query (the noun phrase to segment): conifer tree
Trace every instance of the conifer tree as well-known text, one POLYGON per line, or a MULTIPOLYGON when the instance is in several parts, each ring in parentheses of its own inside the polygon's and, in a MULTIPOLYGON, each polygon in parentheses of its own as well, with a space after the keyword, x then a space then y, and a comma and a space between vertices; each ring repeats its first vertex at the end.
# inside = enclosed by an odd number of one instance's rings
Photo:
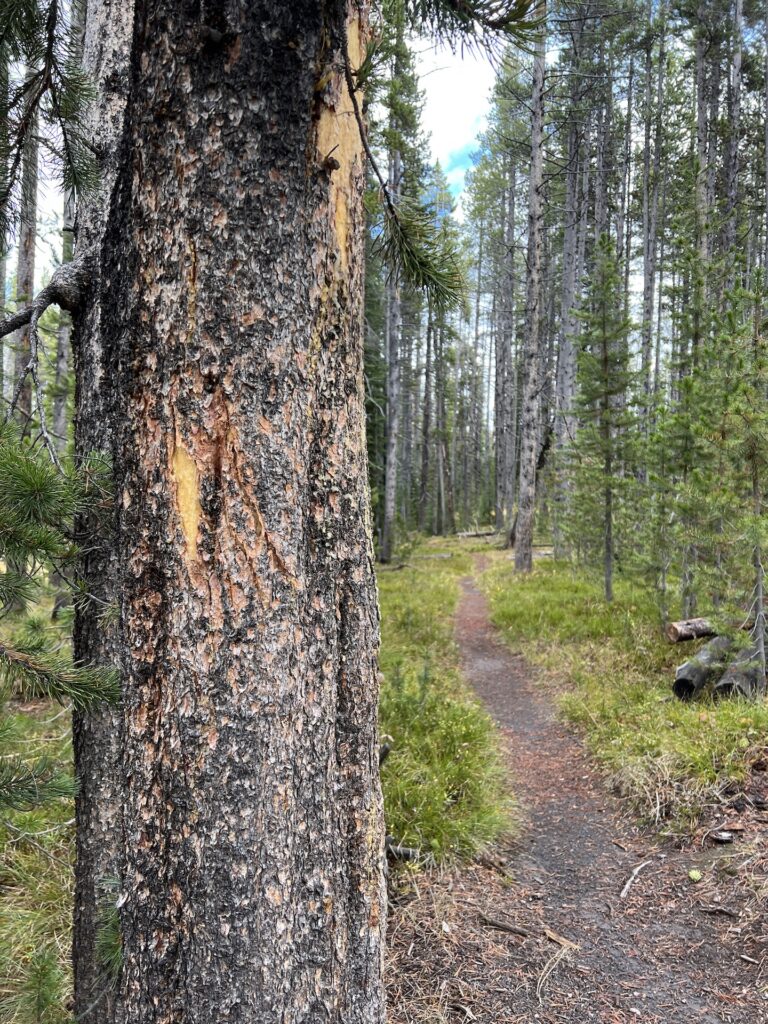
POLYGON ((579 314, 581 325, 577 373, 579 392, 577 407, 579 426, 570 454, 575 478, 572 529, 583 537, 591 535, 592 543, 602 554, 605 600, 612 601, 616 546, 615 525, 621 493, 628 485, 622 471, 629 457, 631 415, 626 405, 615 400, 625 397, 632 378, 629 367, 626 340, 630 327, 621 302, 621 275, 613 243, 605 233, 599 241, 585 307, 579 314), (591 523, 600 523, 599 531, 589 529, 591 523))
POLYGON ((80 476, 56 469, 43 448, 21 441, 15 427, 7 422, 0 427, 0 561, 5 567, 0 573, 0 621, 5 620, 0 635, 0 807, 25 808, 72 791, 66 775, 47 759, 30 760, 2 753, 3 718, 2 704, 11 700, 54 699, 83 711, 116 696, 116 679, 112 672, 73 664, 63 637, 49 644, 41 634, 19 628, 19 608, 41 596, 47 572, 54 568, 61 574, 71 567, 78 551, 73 539, 73 517, 93 499, 80 476))

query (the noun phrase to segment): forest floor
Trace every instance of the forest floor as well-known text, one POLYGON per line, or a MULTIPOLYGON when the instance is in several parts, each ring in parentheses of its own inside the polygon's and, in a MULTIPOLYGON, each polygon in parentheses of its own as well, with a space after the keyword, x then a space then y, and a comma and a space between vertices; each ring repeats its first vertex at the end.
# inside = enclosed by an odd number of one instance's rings
MULTIPOLYGON (((393 1024, 452 1022, 567 1024, 643 1022, 647 1024, 766 1024, 768 1020, 768 950, 764 912, 746 879, 755 847, 713 846, 704 827, 688 843, 674 845, 639 827, 610 792, 573 730, 558 717, 551 692, 537 684, 537 671, 511 650, 490 623, 487 602, 475 578, 465 578, 456 619, 456 633, 464 675, 502 729, 507 744, 511 782, 520 805, 520 837, 500 846, 479 865, 404 878, 394 896, 390 932, 390 1017, 393 1024)), ((732 827, 740 832, 739 813, 734 809, 732 827)), ((765 851, 765 831, 756 840, 765 851)))

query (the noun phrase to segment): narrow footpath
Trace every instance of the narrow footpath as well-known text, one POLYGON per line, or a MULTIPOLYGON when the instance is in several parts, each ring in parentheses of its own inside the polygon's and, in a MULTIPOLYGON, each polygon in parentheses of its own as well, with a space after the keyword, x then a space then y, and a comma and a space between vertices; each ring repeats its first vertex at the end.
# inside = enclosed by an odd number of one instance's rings
POLYGON ((664 845, 635 826, 594 769, 578 739, 557 716, 550 695, 536 686, 535 671, 507 647, 489 620, 487 602, 474 579, 464 579, 455 628, 465 677, 503 730, 508 744, 511 783, 518 801, 521 824, 518 838, 481 865, 435 879, 394 912, 392 946, 398 980, 391 1004, 393 1022, 481 1021, 490 1024, 629 1024, 767 1024, 766 978, 761 975, 765 950, 753 906, 740 889, 692 884, 688 871, 699 867, 711 878, 713 851, 664 845))

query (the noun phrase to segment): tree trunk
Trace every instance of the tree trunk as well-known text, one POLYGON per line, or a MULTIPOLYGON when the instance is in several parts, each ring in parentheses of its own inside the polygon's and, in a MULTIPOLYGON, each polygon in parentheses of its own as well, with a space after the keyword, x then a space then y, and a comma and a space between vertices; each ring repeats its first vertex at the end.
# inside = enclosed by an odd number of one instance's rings
MULTIPOLYGON (((54 443, 59 453, 63 454, 67 448, 67 434, 68 420, 67 413, 68 381, 70 357, 70 341, 72 318, 68 311, 61 309, 59 314, 53 394, 53 410, 52 423, 54 443)), ((73 254, 75 223, 75 191, 70 188, 65 192, 62 231, 62 264, 70 263, 73 254)), ((77 3, 72 6, 70 33, 70 48, 73 55, 78 60, 82 59, 84 21, 85 11, 83 5, 77 3)))
POLYGON ((726 171, 727 186, 726 192, 725 250, 732 258, 736 239, 738 204, 740 128, 741 114, 743 22, 743 0, 734 0, 733 9, 733 50, 730 73, 729 112, 729 132, 726 171))
MULTIPOLYGON (((515 566, 518 571, 530 571, 532 567, 532 555, 536 489, 536 471, 541 368, 540 349, 540 333, 541 311, 540 281, 542 257, 543 181, 543 137, 544 85, 546 54, 546 38, 543 29, 536 43, 533 76, 531 138, 531 161, 529 195, 528 236, 528 271, 526 305, 526 329, 523 353, 523 402, 522 406, 519 499, 515 549, 515 566)), ((537 9, 537 17, 543 19, 546 15, 546 2, 542 2, 537 9)))
POLYGON ((431 306, 427 314, 426 346, 424 378, 424 392, 422 416, 421 457, 418 527, 420 532, 426 532, 429 490, 431 411, 432 387, 431 383, 432 371, 432 345, 433 323, 431 306))
MULTIPOLYGON (((494 348, 495 360, 494 421, 495 501, 495 524, 497 530, 503 530, 505 526, 505 482, 506 454, 508 450, 507 433, 509 425, 506 414, 509 370, 508 365, 510 357, 508 349, 509 336, 506 327, 506 305, 511 299, 506 295, 498 295, 498 284, 494 302, 495 342, 494 348)), ((507 207, 511 199, 509 192, 506 188, 502 196, 501 211, 502 233, 502 267, 506 255, 504 245, 507 235, 507 207)))
MULTIPOLYGON (((653 330, 655 310, 655 298, 658 216, 659 208, 662 112, 665 62, 665 11, 662 5, 656 17, 661 23, 660 29, 656 89, 656 112, 652 112, 652 36, 649 40, 646 58, 645 79, 645 108, 644 112, 645 140, 643 171, 643 303, 641 352, 642 356, 642 380, 644 400, 643 415, 643 426, 647 437, 649 432, 653 388, 653 330), (652 122, 654 126, 653 147, 651 143, 651 132, 652 122)), ((652 6, 649 0, 648 18, 649 30, 652 23, 652 6)))
POLYGON ((112 199, 97 300, 113 405, 117 575, 121 588, 119 643, 124 690, 120 889, 121 970, 115 1018, 119 1024, 193 1024, 218 1020, 379 1024, 384 1018, 381 973, 384 900, 376 712, 378 628, 366 477, 362 364, 363 151, 341 66, 346 33, 353 68, 364 56, 367 27, 359 5, 234 3, 208 14, 209 24, 174 0, 136 8, 121 177, 112 199))
MULTIPOLYGON (((21 197, 19 213, 17 270, 15 299, 17 309, 29 304, 34 294, 35 263, 37 231, 38 149, 38 121, 36 113, 32 118, 24 144, 22 163, 21 197)), ((16 333, 13 339, 14 351, 14 387, 24 372, 30 357, 30 338, 29 327, 25 326, 16 333)), ((32 391, 31 378, 27 376, 20 393, 16 408, 16 416, 24 432, 31 430, 32 402, 32 391)))
MULTIPOLYGON (((81 1024, 113 1024, 117 979, 106 970, 100 951, 100 933, 107 912, 114 910, 121 872, 121 814, 123 795, 120 765, 120 734, 123 720, 119 709, 109 707, 73 715, 73 751, 78 788, 76 798, 76 853, 73 934, 74 1018, 81 1024)), ((107 236, 125 226, 110 223, 110 207, 122 155, 134 15, 131 1, 116 7, 106 0, 89 0, 83 48, 83 64, 97 95, 88 115, 88 132, 101 156, 101 173, 99 195, 78 209, 78 251, 101 250, 107 236)), ((87 468, 94 453, 112 454, 114 383, 110 362, 113 343, 106 317, 110 311, 104 300, 106 283, 99 260, 95 260, 90 303, 74 323, 72 346, 75 371, 75 451, 80 467, 87 468)), ((116 540, 110 515, 100 524, 93 515, 76 524, 86 553, 80 571, 91 600, 77 603, 72 648, 76 661, 118 665, 116 540)))
MULTIPOLYGON (((4 203, 0 207, 0 315, 6 316, 7 239, 6 225, 8 213, 4 203)), ((5 52, 0 52, 0 151, 6 151, 8 142, 8 118, 1 112, 7 103, 8 95, 8 59, 5 52)), ((5 415, 4 399, 5 385, 5 339, 0 339, 0 402, 3 406, 3 415, 5 415)), ((0 186, 5 192, 7 169, 4 165, 0 165, 0 186)))
MULTIPOLYGON (((402 327, 402 316, 400 286, 396 271, 392 270, 387 283, 387 328, 386 332, 387 346, 387 431, 385 471, 384 511, 380 559, 382 563, 390 562, 393 554, 397 488, 398 450, 400 427, 400 339, 402 327)), ((391 159, 389 189, 393 196, 397 197, 401 173, 400 153, 395 149, 391 159)))

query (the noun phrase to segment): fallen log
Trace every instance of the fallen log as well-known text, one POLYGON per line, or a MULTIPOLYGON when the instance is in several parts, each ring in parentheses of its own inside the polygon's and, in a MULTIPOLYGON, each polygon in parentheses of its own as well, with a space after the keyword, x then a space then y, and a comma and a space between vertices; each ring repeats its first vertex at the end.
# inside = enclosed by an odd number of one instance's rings
POLYGON ((760 691, 763 684, 762 668, 757 646, 753 644, 738 652, 719 680, 714 684, 714 695, 719 697, 736 696, 742 696, 752 700, 760 691))
MULTIPOLYGON (((666 639, 672 643, 682 642, 700 638, 718 635, 719 631, 716 625, 706 618, 695 618, 668 623, 665 631, 666 639)), ((752 630, 755 621, 749 617, 743 621, 730 621, 730 627, 736 630, 752 630)))
POLYGON ((717 630, 711 622, 704 618, 695 618, 668 623, 664 632, 669 642, 675 643, 717 635, 717 630))
POLYGON ((695 657, 684 663, 677 669, 673 686, 673 691, 678 698, 685 701, 691 700, 704 690, 722 674, 726 666, 727 656, 733 645, 732 639, 719 635, 702 647, 695 657))

